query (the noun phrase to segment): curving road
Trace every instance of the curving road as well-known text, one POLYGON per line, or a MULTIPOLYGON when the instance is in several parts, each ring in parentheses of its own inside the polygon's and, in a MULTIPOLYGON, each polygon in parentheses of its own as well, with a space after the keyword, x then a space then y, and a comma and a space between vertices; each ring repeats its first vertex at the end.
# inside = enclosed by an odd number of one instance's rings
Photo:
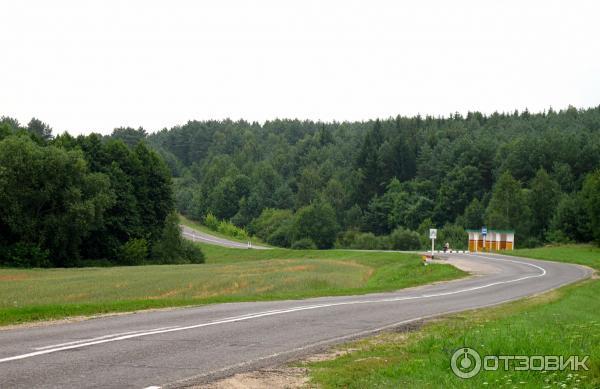
POLYGON ((237 242, 227 239, 214 236, 191 228, 183 225, 180 225, 183 237, 187 239, 192 241, 205 243, 219 246, 231 248, 248 249, 271 249, 268 247, 252 244, 249 248, 248 243, 243 243, 237 242))
POLYGON ((71 323, 0 331, 0 387, 126 387, 143 388, 151 386, 176 387, 209 381, 241 371, 278 364, 335 343, 381 330, 448 313, 493 305, 546 291, 591 276, 591 270, 581 266, 493 255, 453 254, 449 261, 461 267, 475 270, 475 276, 459 280, 384 293, 356 296, 330 297, 291 301, 222 304, 209 306, 113 316, 71 323))

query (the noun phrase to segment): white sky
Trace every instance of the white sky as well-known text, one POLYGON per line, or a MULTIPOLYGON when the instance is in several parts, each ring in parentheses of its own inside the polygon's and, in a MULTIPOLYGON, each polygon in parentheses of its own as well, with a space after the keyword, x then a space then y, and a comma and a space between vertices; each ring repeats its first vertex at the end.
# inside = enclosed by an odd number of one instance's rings
POLYGON ((420 113, 438 115, 476 110, 484 112, 522 110, 539 111, 547 108, 584 107, 600 105, 600 1, 307 1, 251 1, 247 0, 191 1, 0 1, 0 115, 11 115, 26 124, 33 115, 50 124, 56 132, 87 133, 93 131, 109 133, 117 126, 141 126, 151 131, 197 119, 242 119, 262 121, 279 117, 344 121, 420 113))

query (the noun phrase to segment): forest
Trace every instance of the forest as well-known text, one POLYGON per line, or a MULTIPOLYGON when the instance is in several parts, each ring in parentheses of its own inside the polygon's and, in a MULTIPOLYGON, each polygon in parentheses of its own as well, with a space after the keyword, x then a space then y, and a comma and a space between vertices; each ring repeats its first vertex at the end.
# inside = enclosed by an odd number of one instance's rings
POLYGON ((514 229, 517 247, 532 247, 547 243, 600 242, 600 106, 584 109, 569 107, 560 111, 497 113, 487 115, 473 111, 466 115, 397 117, 360 122, 322 122, 276 119, 263 124, 241 120, 194 121, 150 134, 142 128, 117 128, 109 135, 93 134, 75 137, 65 133, 54 136, 50 126, 35 118, 25 126, 10 117, 0 118, 0 266, 83 266, 91 264, 202 263, 202 251, 180 238, 177 212, 208 225, 226 224, 243 236, 255 236, 274 246, 297 248, 341 248, 414 250, 428 247, 428 228, 439 228, 437 243, 449 242, 453 248, 462 249, 467 246, 466 228, 514 229))
POLYGON ((53 137, 51 127, 37 119, 33 119, 24 128, 15 120, 2 116, 0 125, 0 265, 23 267, 66 267, 96 265, 135 265, 147 263, 203 263, 203 254, 198 248, 182 239, 175 210, 171 173, 161 157, 142 141, 130 147, 120 140, 105 139, 95 134, 75 138, 66 133, 53 137))
POLYGON ((290 120, 272 120, 262 124, 243 121, 195 121, 147 135, 143 129, 119 129, 112 134, 132 144, 143 138, 165 159, 174 177, 176 208, 183 214, 201 221, 209 217, 228 221, 271 244, 286 247, 310 248, 417 249, 427 247, 427 229, 439 227, 439 243, 449 242, 453 248, 466 248, 465 228, 515 229, 517 247, 531 247, 553 242, 559 243, 600 241, 600 106, 586 109, 567 108, 559 111, 496 113, 488 115, 470 111, 465 117, 458 113, 443 117, 420 116, 391 118, 364 122, 321 122, 290 120))

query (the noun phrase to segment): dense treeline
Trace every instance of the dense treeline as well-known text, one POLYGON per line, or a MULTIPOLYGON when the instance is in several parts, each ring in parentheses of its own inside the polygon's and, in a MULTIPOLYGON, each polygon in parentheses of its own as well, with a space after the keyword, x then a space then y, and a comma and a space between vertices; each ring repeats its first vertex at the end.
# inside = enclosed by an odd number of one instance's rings
POLYGON ((118 128, 107 138, 95 134, 74 138, 65 134, 53 138, 51 128, 35 118, 25 127, 5 116, 0 122, 0 264, 35 266, 74 266, 96 261, 124 264, 155 262, 200 262, 202 256, 180 239, 174 208, 193 218, 231 229, 244 236, 247 231, 274 245, 298 248, 329 247, 412 249, 426 247, 428 227, 441 227, 438 242, 462 249, 466 244, 465 228, 516 229, 517 246, 531 246, 549 242, 600 242, 600 107, 578 110, 572 107, 561 111, 481 114, 451 115, 446 118, 422 117, 401 117, 365 122, 327 123, 281 119, 260 124, 241 121, 194 121, 149 135, 144 129, 118 128))
POLYGON ((164 157, 175 177, 176 203, 180 212, 200 220, 210 213, 220 219, 228 220, 273 244, 298 247, 416 248, 423 245, 427 229, 433 226, 441 228, 439 242, 450 241, 454 247, 464 247, 466 240, 464 228, 481 228, 516 229, 517 245, 524 247, 550 242, 585 242, 600 238, 599 194, 600 134, 600 107, 579 110, 571 107, 562 111, 498 113, 487 115, 475 112, 466 115, 454 114, 446 118, 424 117, 401 117, 365 122, 326 123, 294 120, 267 121, 264 125, 242 121, 195 121, 150 135, 141 130, 119 129, 113 135, 132 142, 144 137, 164 157))
POLYGON ((0 265, 45 267, 52 266, 66 267, 93 264, 115 264, 132 265, 144 263, 198 263, 203 261, 202 253, 181 238, 174 206, 172 182, 169 170, 158 154, 141 142, 130 142, 126 144, 121 140, 105 139, 95 134, 74 138, 66 133, 53 138, 51 127, 34 118, 26 127, 21 127, 16 120, 4 117, 0 121, 0 265))

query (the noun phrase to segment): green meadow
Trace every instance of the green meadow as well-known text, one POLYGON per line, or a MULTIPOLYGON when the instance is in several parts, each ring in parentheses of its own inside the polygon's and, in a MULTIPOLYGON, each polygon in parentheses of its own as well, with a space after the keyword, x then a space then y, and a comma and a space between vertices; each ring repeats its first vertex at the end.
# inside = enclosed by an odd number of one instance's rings
POLYGON ((206 256, 206 263, 194 265, 159 265, 120 267, 36 269, 0 268, 0 325, 69 317, 157 308, 188 306, 224 302, 293 299, 333 295, 359 294, 392 290, 461 277, 466 274, 449 265, 437 265, 423 266, 417 254, 331 250, 290 250, 286 249, 256 250, 232 249, 200 244, 206 256))

